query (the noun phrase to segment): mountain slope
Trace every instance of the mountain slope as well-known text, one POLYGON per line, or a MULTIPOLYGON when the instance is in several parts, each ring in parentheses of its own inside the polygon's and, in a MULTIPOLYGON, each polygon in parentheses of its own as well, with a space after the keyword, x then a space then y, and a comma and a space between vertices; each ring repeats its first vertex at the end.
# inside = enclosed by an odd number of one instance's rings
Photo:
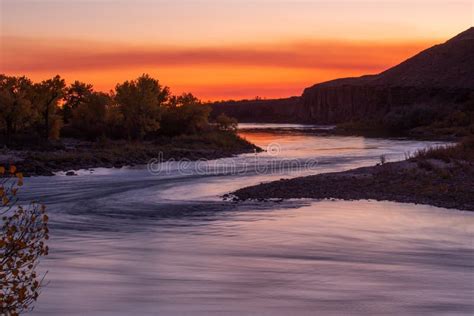
POLYGON ((300 120, 323 123, 337 123, 357 120, 380 119, 387 114, 393 112, 402 112, 414 107, 435 107, 442 106, 446 109, 450 108, 455 109, 459 103, 467 102, 474 90, 474 27, 467 30, 443 44, 437 45, 425 50, 396 66, 376 75, 339 79, 318 84, 306 89, 303 94, 302 107, 300 111, 300 120))

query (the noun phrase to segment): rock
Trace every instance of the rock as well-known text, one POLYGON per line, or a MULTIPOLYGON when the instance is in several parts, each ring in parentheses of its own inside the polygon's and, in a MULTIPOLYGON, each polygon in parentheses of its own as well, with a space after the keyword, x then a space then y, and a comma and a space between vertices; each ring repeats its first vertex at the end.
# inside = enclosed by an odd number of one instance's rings
POLYGON ((68 171, 67 173, 66 171, 66 176, 77 176, 77 174, 73 171, 68 171))

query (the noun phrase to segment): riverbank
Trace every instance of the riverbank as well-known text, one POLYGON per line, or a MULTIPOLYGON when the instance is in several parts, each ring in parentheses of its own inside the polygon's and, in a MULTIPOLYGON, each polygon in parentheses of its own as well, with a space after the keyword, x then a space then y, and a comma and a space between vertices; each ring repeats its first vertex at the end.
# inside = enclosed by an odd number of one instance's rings
POLYGON ((215 159, 233 156, 239 154, 262 150, 234 133, 219 131, 214 131, 199 135, 172 137, 161 137, 151 141, 132 142, 124 141, 109 141, 90 142, 67 139, 56 145, 47 149, 26 149, 12 150, 6 149, 0 150, 0 165, 9 165, 13 164, 27 176, 50 176, 59 171, 64 171, 71 175, 77 170, 103 167, 108 168, 120 168, 124 166, 144 165, 148 163, 150 159, 161 157, 165 160, 173 159, 177 160, 182 159, 196 160, 201 159, 215 159))
POLYGON ((434 149, 423 151, 404 161, 380 164, 376 166, 366 167, 340 172, 315 175, 266 183, 241 189, 232 193, 236 200, 242 200, 255 199, 259 200, 300 198, 327 199, 358 200, 362 199, 383 200, 408 203, 424 204, 447 208, 474 211, 474 143, 471 139, 453 147, 434 149))

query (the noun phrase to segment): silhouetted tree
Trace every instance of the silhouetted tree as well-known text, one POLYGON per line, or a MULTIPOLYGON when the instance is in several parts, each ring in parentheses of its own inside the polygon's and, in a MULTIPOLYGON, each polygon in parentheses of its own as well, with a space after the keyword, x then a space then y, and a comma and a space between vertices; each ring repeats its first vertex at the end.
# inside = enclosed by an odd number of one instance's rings
POLYGON ((61 126, 61 120, 57 115, 58 103, 64 95, 65 89, 65 81, 58 75, 50 79, 43 81, 34 85, 34 94, 33 105, 39 113, 42 119, 42 126, 43 136, 45 140, 52 138, 57 138, 59 135, 59 130, 61 126))
POLYGON ((69 123, 72 118, 73 109, 74 110, 78 108, 80 104, 87 100, 93 93, 93 87, 91 84, 87 84, 79 81, 75 81, 75 82, 65 89, 64 102, 62 106, 62 111, 63 119, 64 123, 69 123))
POLYGON ((171 106, 172 107, 178 107, 186 105, 194 105, 201 104, 201 101, 191 93, 183 93, 182 95, 178 96, 172 96, 170 97, 167 105, 171 106))

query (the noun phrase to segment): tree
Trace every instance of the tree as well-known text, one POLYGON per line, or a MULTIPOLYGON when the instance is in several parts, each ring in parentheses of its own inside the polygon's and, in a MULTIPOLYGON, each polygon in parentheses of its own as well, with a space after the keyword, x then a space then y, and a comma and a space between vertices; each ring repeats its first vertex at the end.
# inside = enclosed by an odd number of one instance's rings
POLYGON ((43 136, 45 140, 58 137, 58 131, 60 127, 60 119, 57 115, 58 107, 58 103, 64 95, 65 89, 65 81, 58 75, 50 79, 43 81, 34 85, 34 93, 33 106, 35 106, 42 120, 41 124, 42 128, 43 136))
POLYGON ((184 132, 188 134, 194 134, 201 131, 205 129, 209 126, 208 121, 209 116, 211 111, 211 107, 199 104, 187 104, 178 109, 183 113, 180 115, 181 119, 181 123, 184 127, 184 132))
POLYGON ((171 96, 167 105, 171 106, 172 107, 179 107, 187 105, 194 105, 201 104, 201 101, 191 93, 183 93, 182 95, 178 96, 171 96))
POLYGON ((142 139, 148 132, 156 132, 160 126, 160 107, 169 99, 169 87, 161 87, 158 80, 151 78, 149 75, 145 74, 134 80, 125 82, 116 86, 115 93, 115 100, 123 117, 123 123, 128 139, 142 139))
POLYGON ((65 89, 64 103, 62 109, 63 119, 64 123, 68 123, 72 120, 73 110, 78 108, 80 104, 87 100, 93 93, 93 87, 91 84, 87 84, 79 81, 75 81, 75 82, 65 89))
POLYGON ((217 123, 220 130, 229 131, 235 132, 237 130, 238 124, 237 120, 234 118, 228 116, 223 113, 221 113, 216 119, 216 123, 217 123))
POLYGON ((30 80, 25 77, 9 77, 11 76, 0 75, 0 119, 2 120, 5 127, 5 131, 7 143, 11 143, 11 137, 16 131, 19 128, 26 124, 32 114, 31 107, 31 103, 29 99, 29 93, 31 93, 32 84, 30 80))
POLYGON ((175 96, 171 97, 163 112, 161 124, 162 133, 169 136, 174 136, 182 134, 192 134, 206 129, 209 125, 208 120, 211 110, 209 106, 202 105, 200 100, 190 93, 185 93, 179 96, 175 96))
POLYGON ((79 131, 82 136, 92 140, 94 140, 106 133, 107 117, 107 112, 110 101, 109 95, 99 92, 94 92, 82 100, 80 104, 73 110, 71 123, 74 128, 79 131))
POLYGON ((40 257, 48 254, 48 248, 44 243, 49 237, 48 225, 48 217, 45 212, 45 206, 34 202, 28 206, 16 205, 18 201, 17 192, 19 188, 23 183, 23 175, 17 172, 15 167, 11 165, 8 172, 0 165, 0 197, 1 201, 0 212, 2 219, 0 242, 0 315, 16 315, 29 310, 38 297, 43 278, 38 277, 36 270, 40 257))
POLYGON ((106 119, 106 132, 108 136, 114 139, 123 139, 127 137, 127 133, 124 131, 123 124, 124 119, 119 107, 115 104, 107 106, 106 119))

